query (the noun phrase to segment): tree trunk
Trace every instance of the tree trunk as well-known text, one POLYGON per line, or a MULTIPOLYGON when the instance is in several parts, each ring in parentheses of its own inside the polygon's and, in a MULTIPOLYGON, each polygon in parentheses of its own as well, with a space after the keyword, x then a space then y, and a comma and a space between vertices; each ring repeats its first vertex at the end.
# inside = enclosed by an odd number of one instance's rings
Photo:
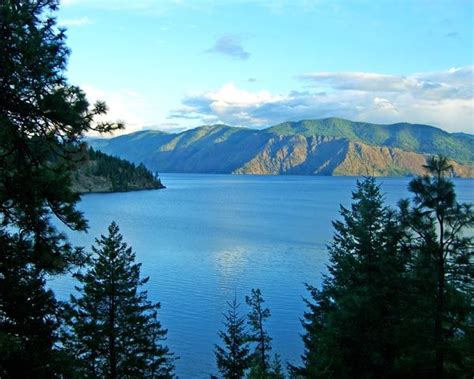
POLYGON ((110 304, 109 313, 109 353, 110 379, 117 379, 117 361, 116 357, 115 324, 115 284, 112 277, 112 283, 110 304))
POLYGON ((444 361, 444 346, 442 324, 443 320, 444 308, 445 277, 444 236, 444 221, 442 218, 438 218, 440 226, 440 236, 438 258, 438 271, 437 286, 436 303, 435 326, 435 378, 440 379, 443 377, 444 361))
POLYGON ((259 308, 259 323, 260 333, 261 353, 261 357, 262 369, 265 374, 267 370, 266 364, 265 353, 265 336, 263 328, 262 313, 260 307, 259 308))

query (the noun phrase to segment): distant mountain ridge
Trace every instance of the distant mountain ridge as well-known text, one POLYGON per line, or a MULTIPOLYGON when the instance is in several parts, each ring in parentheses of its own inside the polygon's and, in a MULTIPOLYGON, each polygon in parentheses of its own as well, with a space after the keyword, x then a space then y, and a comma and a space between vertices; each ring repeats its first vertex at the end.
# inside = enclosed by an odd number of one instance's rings
POLYGON ((336 175, 364 175, 389 176, 421 174, 427 156, 434 154, 445 155, 453 161, 455 176, 474 177, 474 136, 466 133, 449 133, 432 126, 417 124, 402 123, 383 125, 351 121, 338 118, 280 123, 266 129, 259 130, 223 125, 207 125, 179 133, 169 133, 151 130, 137 132, 108 139, 92 139, 90 145, 104 152, 124 158, 136 163, 143 163, 151 169, 163 172, 265 174, 336 175))

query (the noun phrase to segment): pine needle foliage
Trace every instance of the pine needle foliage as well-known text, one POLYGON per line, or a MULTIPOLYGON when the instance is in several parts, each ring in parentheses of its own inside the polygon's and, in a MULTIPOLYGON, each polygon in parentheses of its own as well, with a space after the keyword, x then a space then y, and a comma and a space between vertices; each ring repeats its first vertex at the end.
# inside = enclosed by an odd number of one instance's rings
POLYGON ((69 312, 69 324, 66 329, 65 343, 69 352, 76 357, 81 377, 88 378, 104 377, 111 378, 169 378, 173 376, 173 356, 164 344, 167 331, 162 328, 157 316, 160 304, 147 301, 147 292, 140 289, 149 279, 140 277, 140 264, 135 262, 135 255, 130 247, 125 243, 117 225, 113 222, 108 229, 108 235, 96 240, 90 267, 84 274, 78 274, 77 277, 81 285, 77 289, 82 296, 71 296, 69 312))

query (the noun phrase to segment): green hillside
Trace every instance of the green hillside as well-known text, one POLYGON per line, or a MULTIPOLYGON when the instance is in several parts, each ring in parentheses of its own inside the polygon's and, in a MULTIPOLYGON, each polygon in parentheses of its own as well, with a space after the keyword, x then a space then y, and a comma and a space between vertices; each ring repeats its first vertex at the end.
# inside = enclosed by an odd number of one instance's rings
POLYGON ((265 130, 269 133, 280 135, 293 135, 298 134, 306 136, 325 136, 345 139, 364 143, 370 145, 394 147, 407 151, 430 154, 440 154, 448 156, 462 163, 474 163, 474 148, 472 135, 462 133, 452 134, 435 127, 426 125, 403 123, 384 125, 350 121, 338 118, 329 118, 318 120, 305 120, 297 122, 288 122, 277 125, 265 130))
POLYGON ((108 155, 99 151, 89 148, 86 160, 80 164, 76 170, 72 175, 73 189, 77 192, 83 193, 92 192, 118 192, 149 189, 156 189, 165 188, 157 177, 142 164, 135 165, 135 164, 119 158, 108 155))
POLYGON ((404 123, 384 125, 357 122, 336 118, 328 118, 320 120, 305 120, 297 122, 287 122, 262 130, 232 127, 224 125, 207 125, 179 133, 166 133, 158 131, 142 131, 105 140, 92 140, 91 145, 109 154, 116 155, 136 163, 142 163, 149 168, 162 172, 219 173, 276 174, 328 175, 363 175, 372 173, 376 175, 410 175, 424 172, 422 166, 428 155, 437 154, 446 155, 456 163, 455 176, 474 176, 472 172, 474 160, 474 140, 471 134, 451 134, 433 126, 404 123))

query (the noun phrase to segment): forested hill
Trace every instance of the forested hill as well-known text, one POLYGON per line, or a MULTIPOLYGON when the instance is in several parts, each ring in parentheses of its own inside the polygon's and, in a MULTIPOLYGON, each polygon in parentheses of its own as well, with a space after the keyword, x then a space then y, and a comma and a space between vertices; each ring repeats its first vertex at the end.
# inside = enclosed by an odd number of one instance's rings
POLYGON ((165 188, 160 179, 150 171, 142 164, 137 165, 126 160, 111 156, 89 147, 86 161, 79 166, 72 176, 74 190, 81 193, 94 192, 118 192, 149 189, 158 189, 165 188))
POLYGON ((166 133, 159 131, 142 131, 109 139, 91 140, 91 145, 104 152, 122 157, 136 163, 142 162, 152 169, 163 172, 271 174, 330 175, 369 175, 382 176, 415 175, 424 173, 423 166, 429 156, 441 154, 448 157, 453 165, 454 175, 462 177, 474 177, 474 139, 472 135, 463 133, 449 133, 441 129, 427 125, 403 123, 384 125, 350 121, 338 118, 328 118, 319 120, 305 120, 297 122, 286 122, 263 130, 259 130, 223 125, 208 125, 178 133, 166 133))

